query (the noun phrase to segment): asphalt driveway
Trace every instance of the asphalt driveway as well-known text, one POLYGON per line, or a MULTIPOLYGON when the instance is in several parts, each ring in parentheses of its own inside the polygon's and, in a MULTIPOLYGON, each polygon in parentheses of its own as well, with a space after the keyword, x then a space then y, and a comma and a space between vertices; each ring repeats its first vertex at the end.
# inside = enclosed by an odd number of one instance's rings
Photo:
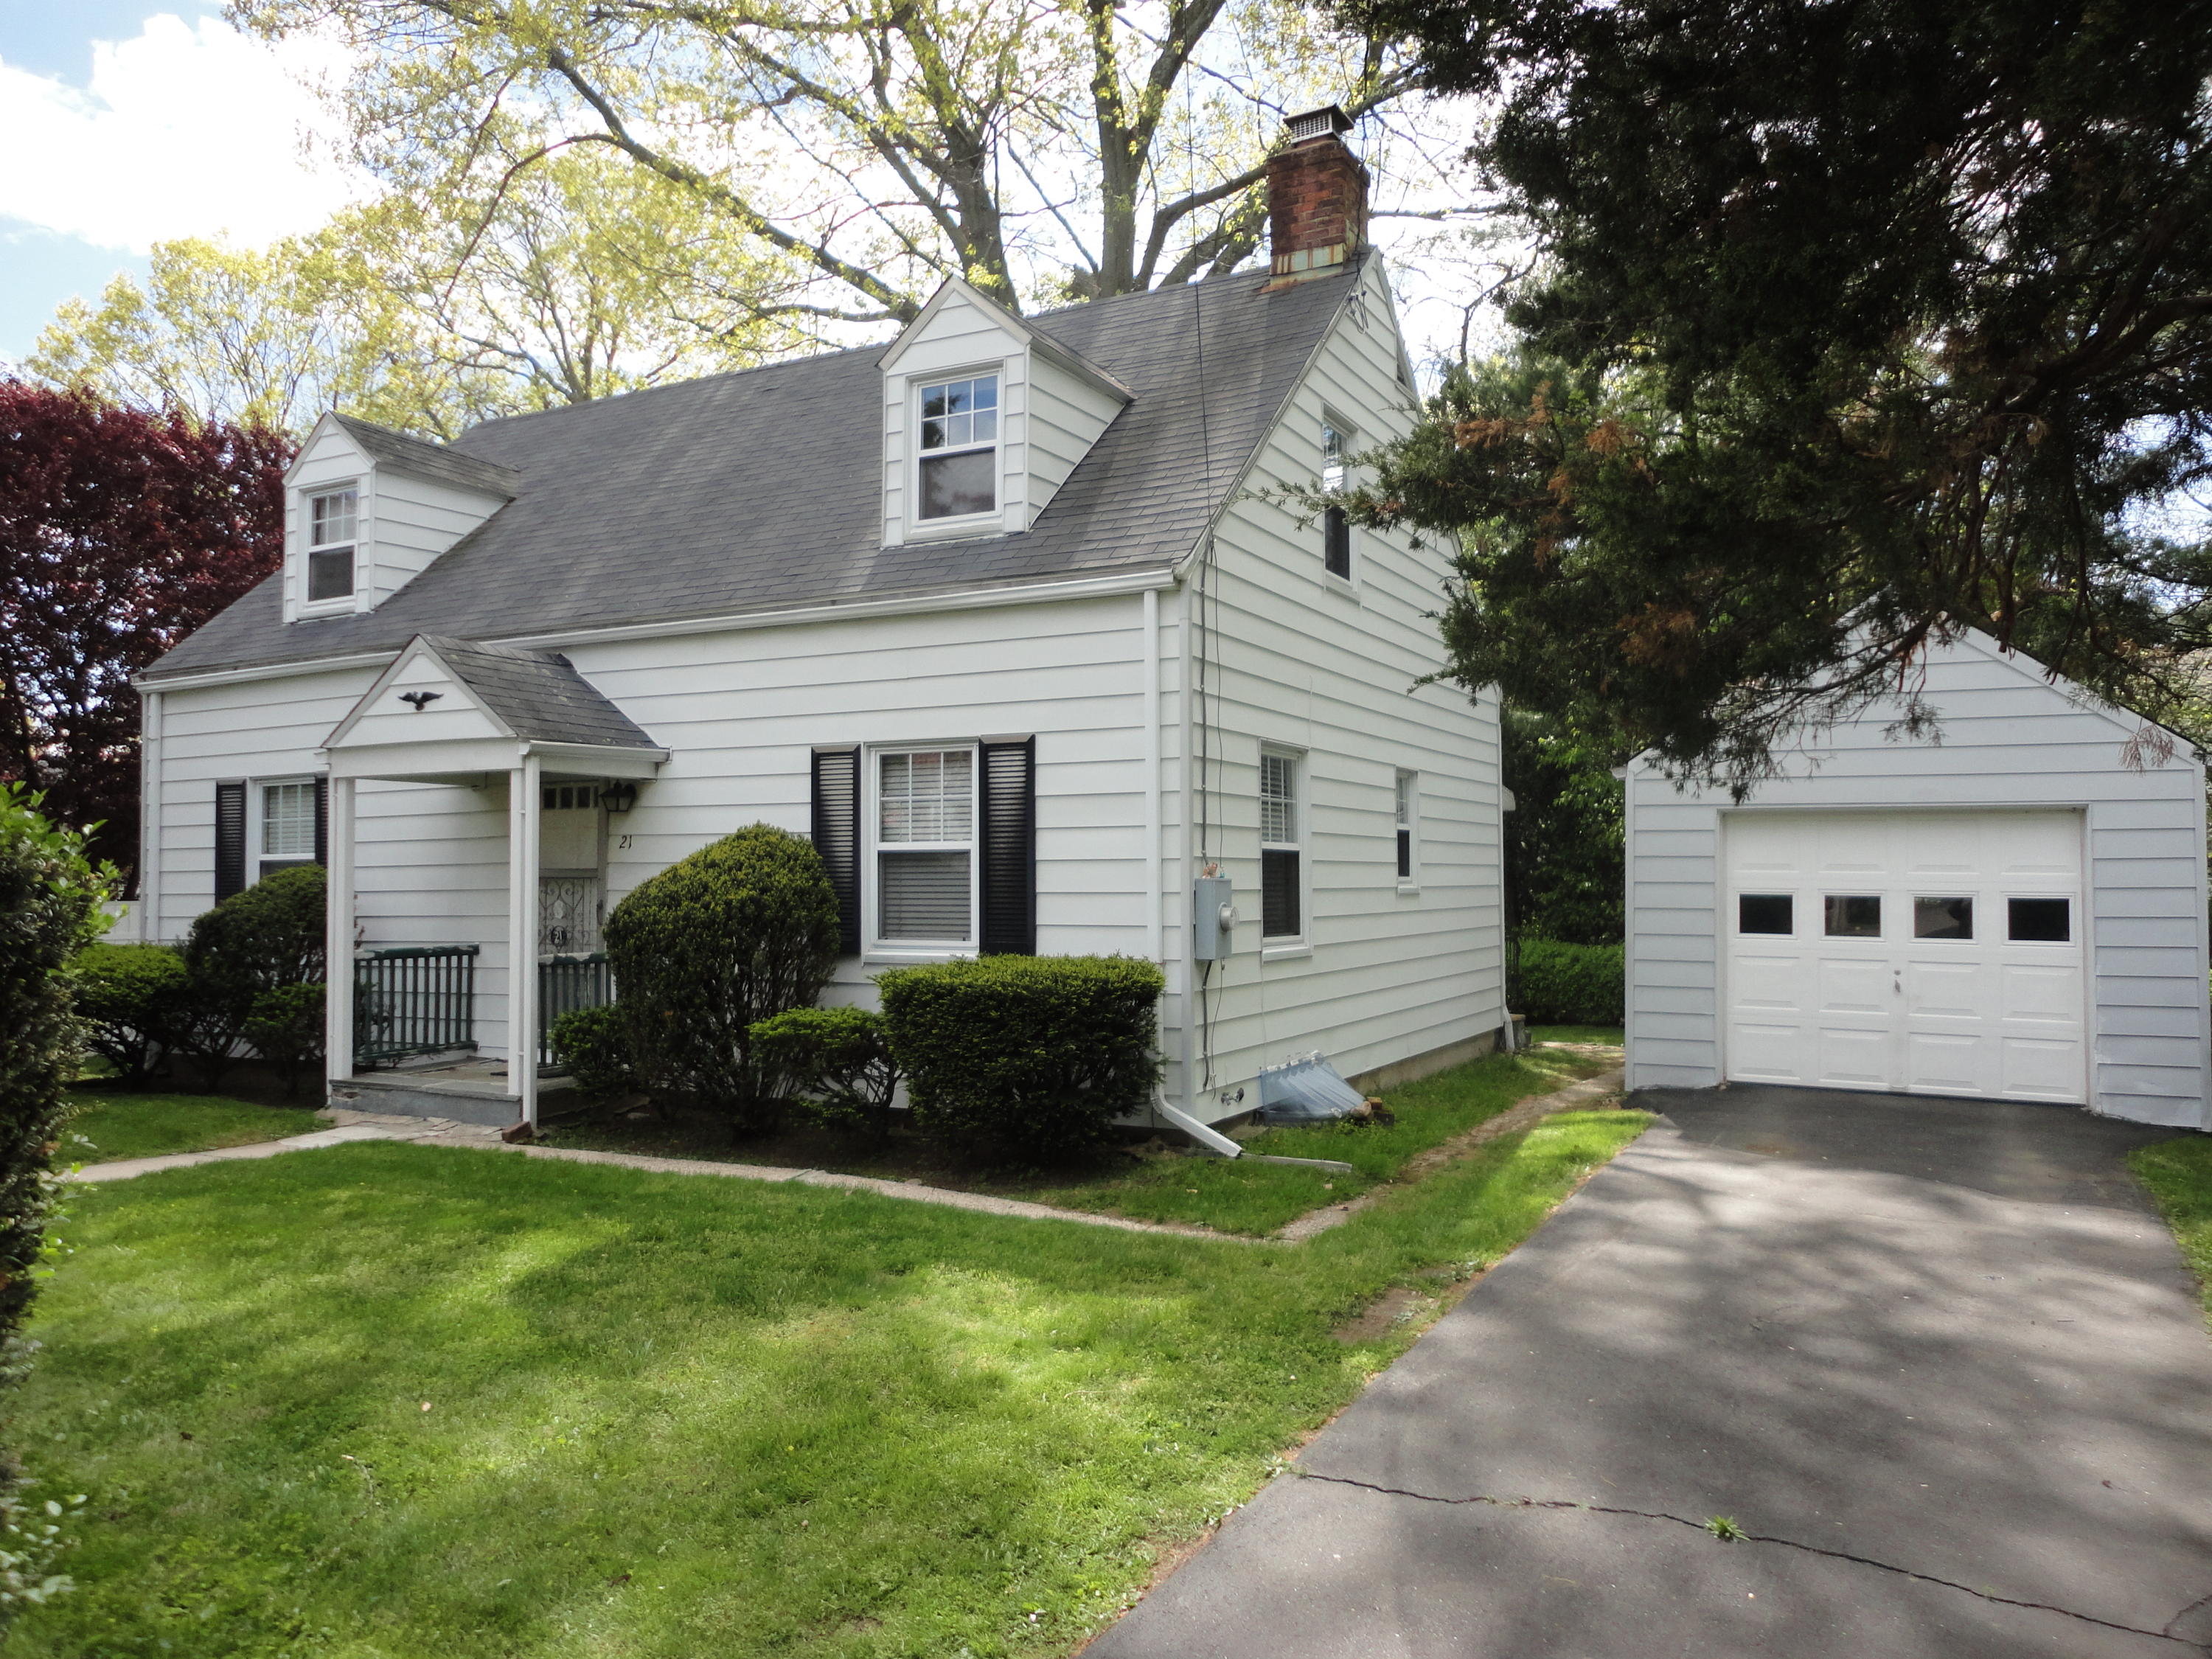
POLYGON ((2120 1160, 2131 1146, 2171 1136, 2060 1109, 1741 1087, 1637 1097, 1668 1114, 1447 1316, 1206 1547, 1088 1650, 1088 1659, 1613 1659, 1757 1655, 1802 1659, 2090 1659, 2212 1651, 2212 1343, 2175 1245, 2120 1160), (1704 1529, 1718 1515, 1751 1536, 1729 1543, 1704 1529))

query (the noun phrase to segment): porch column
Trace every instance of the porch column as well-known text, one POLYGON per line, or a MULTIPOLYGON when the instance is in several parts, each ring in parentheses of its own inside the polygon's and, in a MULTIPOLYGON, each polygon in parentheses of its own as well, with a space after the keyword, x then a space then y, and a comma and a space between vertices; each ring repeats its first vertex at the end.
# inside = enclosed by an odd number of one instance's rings
POLYGON ((329 782, 326 848, 326 1078, 331 1082, 344 1082, 354 1076, 354 941, 356 928, 356 780, 333 775, 329 782))
POLYGON ((535 753, 526 753, 510 775, 510 835, 508 1097, 517 1101, 520 1119, 535 1130, 538 1110, 538 981, 536 976, 540 849, 541 760, 535 753))

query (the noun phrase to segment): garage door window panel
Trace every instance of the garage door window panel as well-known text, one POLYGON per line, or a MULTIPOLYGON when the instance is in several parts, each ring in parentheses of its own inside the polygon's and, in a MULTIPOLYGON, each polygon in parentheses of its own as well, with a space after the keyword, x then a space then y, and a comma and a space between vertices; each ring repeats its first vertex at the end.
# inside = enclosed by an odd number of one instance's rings
POLYGON ((2047 897, 2014 897, 2008 901, 2008 939, 2012 943, 2071 943, 2070 899, 2047 897))
POLYGON ((1789 936, 1794 935, 1794 896, 1790 894, 1760 894, 1747 893, 1738 895, 1738 932, 1743 935, 1789 936))
POLYGON ((1973 937, 1973 902, 1971 896, 1916 896, 1914 900, 1914 938, 1925 940, 1972 940, 1973 937))
POLYGON ((1828 938, 1881 938, 1881 901, 1879 896, 1858 895, 1829 895, 1825 896, 1825 933, 1828 938))

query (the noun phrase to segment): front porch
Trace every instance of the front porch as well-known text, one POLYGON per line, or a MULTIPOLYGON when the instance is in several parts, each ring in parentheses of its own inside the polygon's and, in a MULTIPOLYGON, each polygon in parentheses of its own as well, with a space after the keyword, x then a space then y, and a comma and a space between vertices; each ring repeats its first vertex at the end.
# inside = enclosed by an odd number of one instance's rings
MULTIPOLYGON (((595 951, 603 887, 605 815, 623 810, 669 757, 558 656, 418 636, 331 735, 324 750, 329 766, 329 939, 353 941, 353 994, 330 999, 327 1036, 329 1099, 356 1110, 536 1126, 541 1097, 570 1086, 553 1075, 546 1030, 559 1014, 608 1000, 612 990, 605 958, 595 951), (357 899, 358 785, 368 781, 458 786, 484 793, 494 813, 500 784, 505 789, 506 901, 492 937, 434 944, 363 942, 357 899), (491 1046, 479 1044, 478 958, 502 988, 501 1036, 491 1046)), ((467 908, 449 898, 446 906, 458 920, 467 908)))

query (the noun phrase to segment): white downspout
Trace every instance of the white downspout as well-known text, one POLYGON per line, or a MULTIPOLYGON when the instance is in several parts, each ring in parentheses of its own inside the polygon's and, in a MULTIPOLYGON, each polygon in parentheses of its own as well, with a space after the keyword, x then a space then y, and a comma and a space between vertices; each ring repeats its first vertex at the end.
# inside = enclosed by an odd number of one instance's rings
POLYGON ((510 775, 510 889, 509 903, 508 1097, 517 1103, 520 1121, 534 1132, 538 1122, 538 1026, 536 959, 542 760, 526 750, 510 775))
POLYGON ((1150 899, 1146 933, 1148 957, 1164 969, 1163 836, 1161 773, 1163 760, 1161 715, 1158 590, 1146 587, 1142 595, 1143 631, 1143 702, 1145 729, 1146 879, 1150 899))
POLYGON ((1177 914, 1182 919, 1177 952, 1181 969, 1180 1028, 1183 1109, 1194 1116, 1198 1103, 1198 990, 1194 932, 1190 909, 1194 880, 1197 873, 1196 812, 1194 787, 1194 718, 1193 611, 1195 582, 1187 578, 1182 585, 1178 632, 1179 795, 1180 842, 1177 914))
POLYGON ((141 826, 138 865, 139 921, 138 939, 149 943, 162 943, 161 884, 164 696, 158 690, 142 692, 141 781, 141 826))
POLYGON ((356 929, 356 781, 333 775, 329 782, 326 858, 326 1077, 330 1083, 343 1083, 354 1077, 354 936, 356 929))

